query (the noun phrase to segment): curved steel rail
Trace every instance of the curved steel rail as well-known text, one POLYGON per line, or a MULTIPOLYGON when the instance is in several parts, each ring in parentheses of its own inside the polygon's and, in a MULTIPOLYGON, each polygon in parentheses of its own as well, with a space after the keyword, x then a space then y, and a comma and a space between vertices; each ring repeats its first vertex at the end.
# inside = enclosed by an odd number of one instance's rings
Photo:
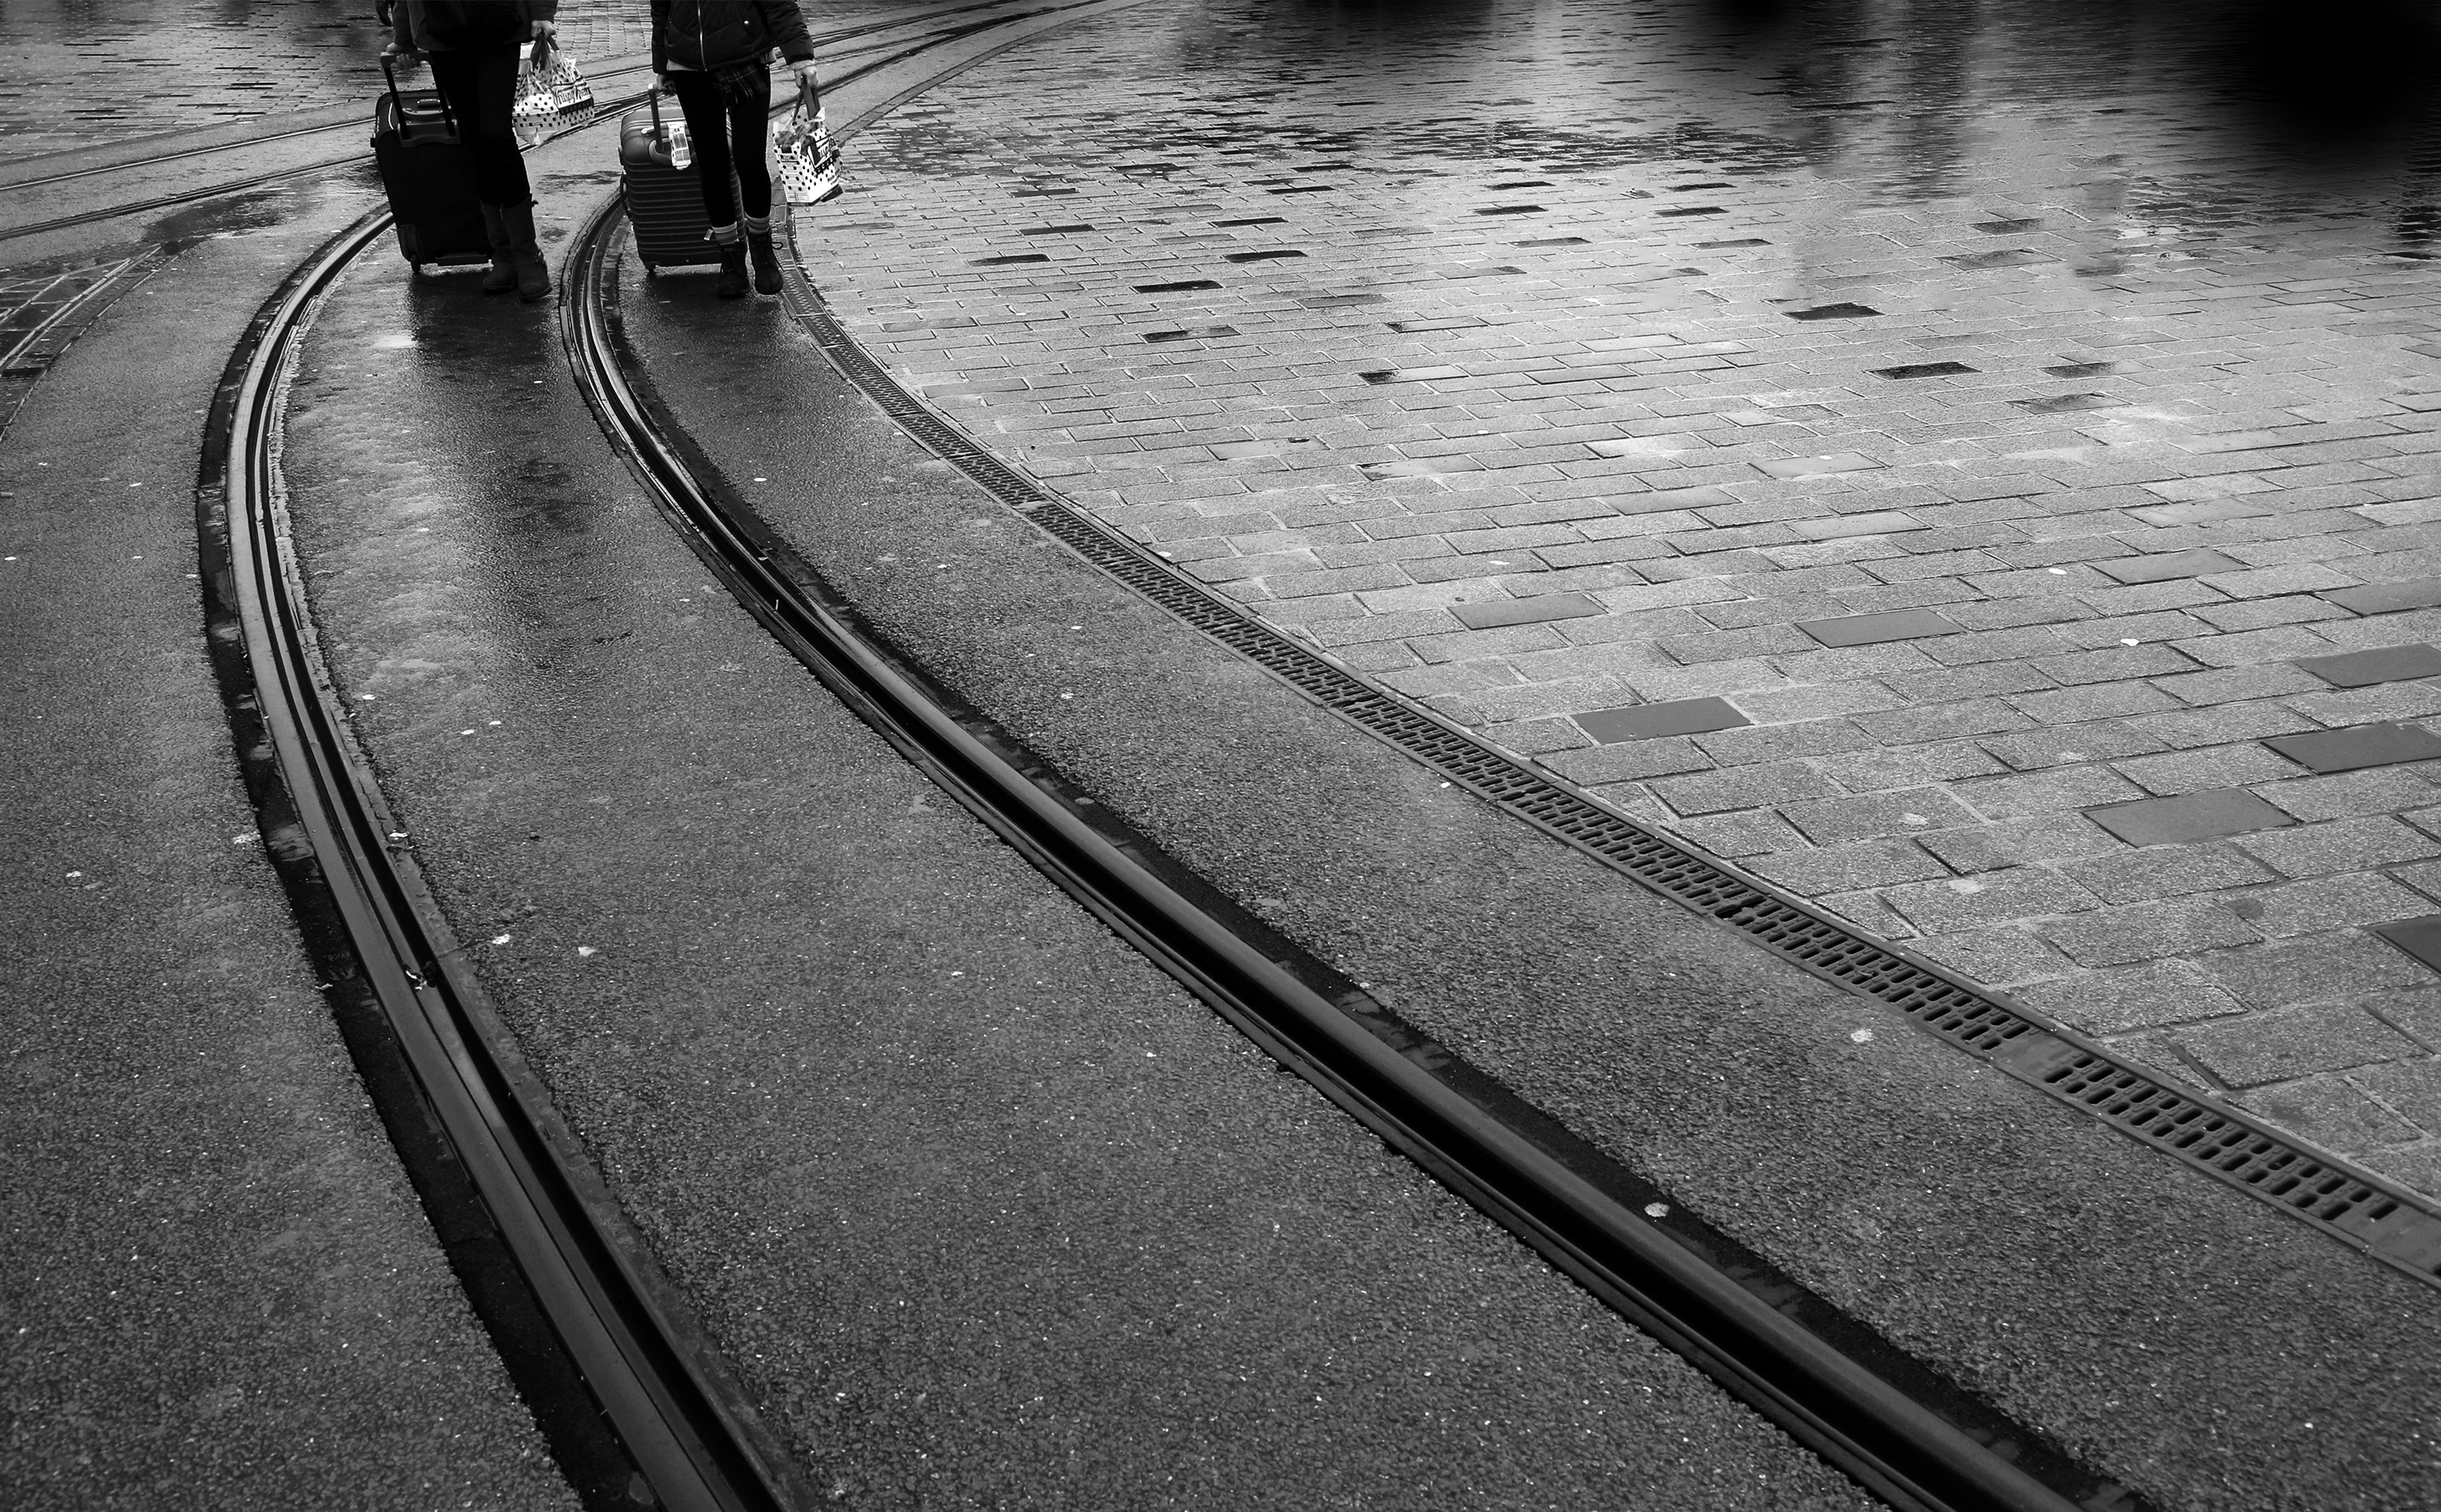
POLYGON ((761 520, 700 478, 687 459, 693 445, 661 420, 628 379, 607 311, 621 204, 614 195, 578 231, 569 255, 560 316, 571 362, 604 428, 690 546, 760 622, 863 720, 1055 883, 1265 1050, 1383 1139, 1520 1237, 1553 1264, 1892 1506, 1932 1512, 2070 1512, 2074 1504, 1786 1316, 1480 1106, 1430 1074, 1228 928, 1074 812, 932 697, 921 678, 859 636, 810 574, 783 566, 789 554, 761 520))

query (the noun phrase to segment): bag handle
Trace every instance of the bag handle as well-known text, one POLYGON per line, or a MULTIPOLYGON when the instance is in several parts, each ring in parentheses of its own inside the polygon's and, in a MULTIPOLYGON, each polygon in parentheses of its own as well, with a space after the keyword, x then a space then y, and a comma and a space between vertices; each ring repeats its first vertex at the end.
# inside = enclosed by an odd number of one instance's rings
POLYGON ((809 70, 802 79, 793 116, 800 118, 817 116, 823 110, 817 76, 809 70))
MULTIPOLYGON (((385 53, 380 59, 385 74, 395 117, 403 124, 406 119, 405 108, 396 82, 392 58, 385 53)), ((434 95, 441 104, 444 123, 454 135, 458 129, 446 93, 436 89, 434 95)))

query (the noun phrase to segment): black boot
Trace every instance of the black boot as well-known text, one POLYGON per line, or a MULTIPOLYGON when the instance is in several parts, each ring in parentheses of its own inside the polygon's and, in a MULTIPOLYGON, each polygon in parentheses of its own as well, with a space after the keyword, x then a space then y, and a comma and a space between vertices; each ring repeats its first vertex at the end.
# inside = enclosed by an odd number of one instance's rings
POLYGON ((748 290, 746 250, 735 223, 714 227, 709 233, 720 256, 720 271, 715 292, 717 297, 724 299, 742 297, 748 290))
POLYGON ((533 221, 532 201, 524 204, 503 207, 501 213, 510 237, 517 294, 522 301, 533 303, 548 297, 551 288, 549 265, 539 250, 533 221))
POLYGON ((492 264, 480 284, 486 294, 505 293, 516 287, 517 277, 514 261, 514 245, 502 206, 482 205, 480 208, 491 252, 492 264))
POLYGON ((776 296, 782 292, 782 279, 774 249, 773 238, 768 218, 764 218, 758 225, 755 217, 748 216, 745 220, 746 240, 752 264, 754 291, 760 296, 776 296))

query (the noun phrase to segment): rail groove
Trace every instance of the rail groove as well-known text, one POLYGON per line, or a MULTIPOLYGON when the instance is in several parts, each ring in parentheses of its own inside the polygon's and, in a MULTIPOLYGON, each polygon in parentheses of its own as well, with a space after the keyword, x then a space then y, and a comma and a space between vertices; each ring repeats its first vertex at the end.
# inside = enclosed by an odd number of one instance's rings
MULTIPOLYGON (((932 695, 923 675, 859 634, 849 611, 710 470, 698 474, 692 442, 663 423, 629 373, 609 310, 616 288, 619 201, 604 204, 571 242, 560 318, 572 367, 604 428, 684 540, 754 617, 859 717, 1051 880, 1266 1051, 1411 1160, 1529 1244, 1553 1264, 1892 1506, 1922 1512, 2016 1509, 2065 1512, 2074 1503, 1804 1327, 1479 1103, 1460 1094, 1170 885, 1141 856, 1075 814, 1035 775, 932 695)), ((951 459, 1039 501, 1047 495, 969 444, 951 459)))

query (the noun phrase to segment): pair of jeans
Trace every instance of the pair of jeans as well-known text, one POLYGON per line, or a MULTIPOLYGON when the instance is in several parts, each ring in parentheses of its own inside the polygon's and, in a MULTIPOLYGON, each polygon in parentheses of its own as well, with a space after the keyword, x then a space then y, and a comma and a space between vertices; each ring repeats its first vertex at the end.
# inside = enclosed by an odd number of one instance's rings
POLYGON ((471 163, 480 204, 497 207, 524 205, 532 201, 531 184, 512 128, 515 90, 522 61, 523 46, 513 45, 427 54, 434 81, 451 111, 471 163))
POLYGON ((673 69, 666 77, 680 104, 692 143, 709 223, 715 227, 731 225, 738 217, 730 188, 732 167, 745 213, 760 221, 770 213, 770 183, 767 163, 768 71, 758 67, 764 85, 743 101, 724 99, 712 73, 673 69))

